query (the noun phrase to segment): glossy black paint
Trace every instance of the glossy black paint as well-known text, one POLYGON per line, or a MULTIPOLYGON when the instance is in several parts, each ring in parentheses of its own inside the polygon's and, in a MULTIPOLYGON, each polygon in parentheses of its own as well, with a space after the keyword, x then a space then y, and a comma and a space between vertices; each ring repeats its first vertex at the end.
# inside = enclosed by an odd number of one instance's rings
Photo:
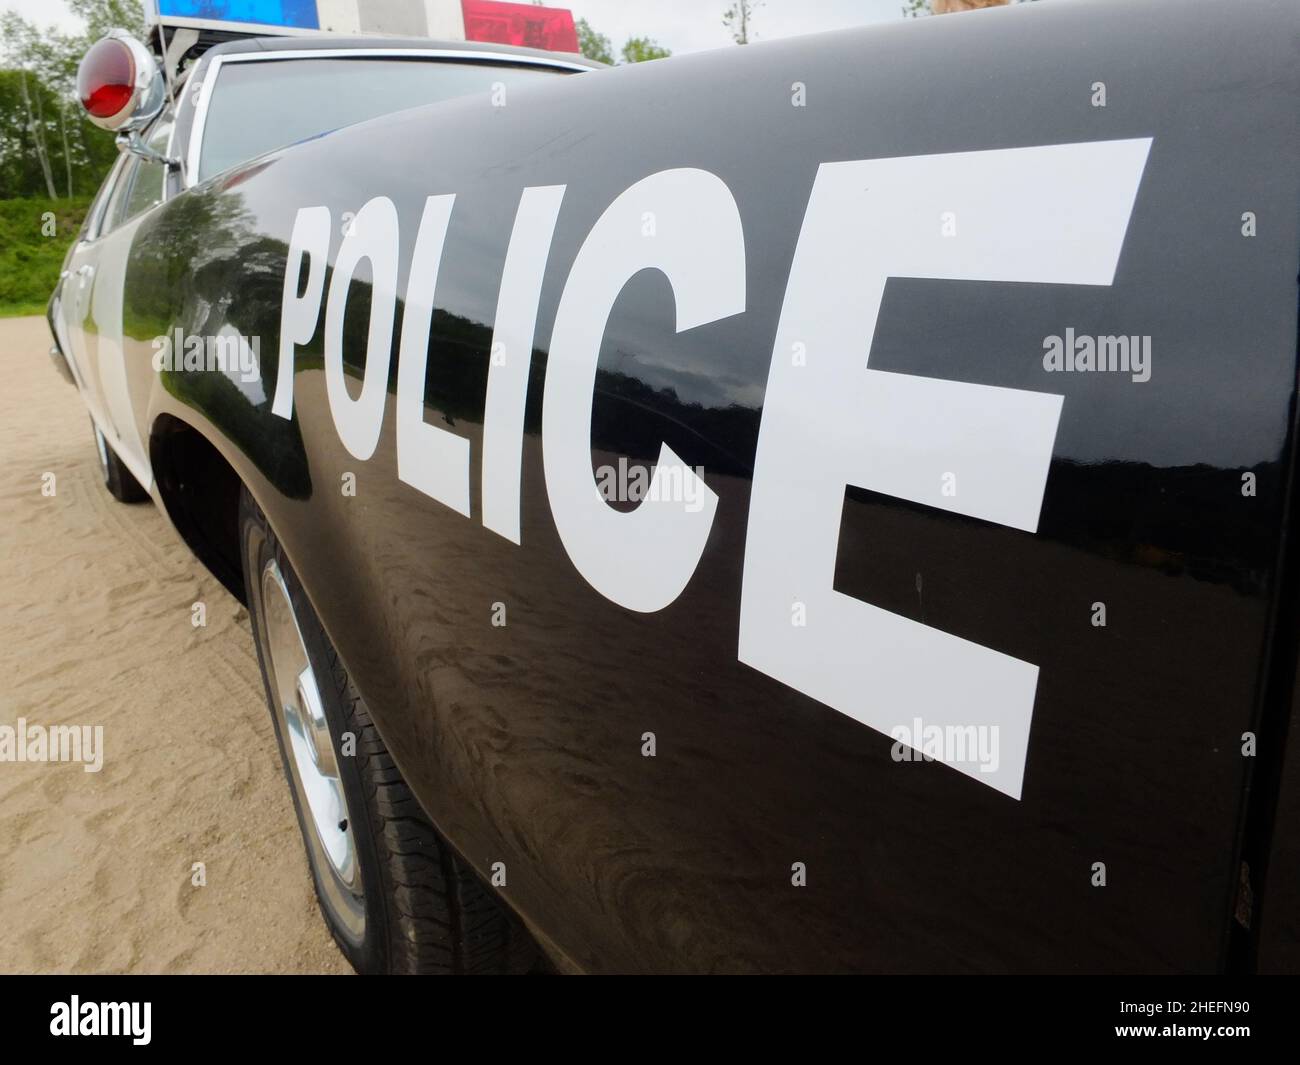
MULTIPOLYGON (((403 771, 442 830, 480 871, 505 861, 508 899, 563 968, 600 970, 1205 971, 1227 967, 1252 762, 1241 757, 1241 737, 1284 719, 1290 692, 1266 694, 1271 626, 1295 607, 1279 601, 1286 508, 1292 487, 1297 334, 1298 11, 1284 1, 1129 3, 1058 3, 775 43, 556 80, 498 110, 472 99, 401 113, 298 146, 176 197, 145 220, 128 263, 126 313, 141 358, 154 331, 213 332, 226 322, 261 340, 266 392, 207 375, 167 374, 153 390, 142 428, 164 415, 188 420, 221 450, 262 503, 403 771), (851 489, 846 494, 835 587, 1041 666, 1023 797, 1018 803, 942 766, 892 761, 891 740, 738 663, 736 650, 747 502, 775 327, 809 191, 819 162, 1145 136, 1155 139, 1112 288, 891 280, 871 358, 878 369, 1064 393, 1065 403, 1037 536, 851 489), (616 454, 651 460, 661 440, 705 473, 721 502, 706 553, 683 595, 660 614, 634 615, 601 598, 572 568, 547 508, 538 430, 547 341, 569 266, 594 221, 619 192, 652 172, 685 165, 713 171, 731 188, 744 224, 748 271, 746 313, 676 335, 671 292, 661 276, 640 274, 625 287, 607 326, 593 416, 593 463, 616 454), (400 293, 425 196, 457 194, 440 276, 430 352, 427 412, 472 440, 472 520, 457 515, 396 480, 392 401, 377 454, 362 464, 343 451, 328 411, 317 337, 297 362, 295 421, 270 416, 286 245, 297 208, 325 203, 337 222, 376 194, 398 204, 402 239, 400 293), (501 265, 522 188, 566 183, 539 312, 523 470, 523 546, 515 547, 481 527, 479 465, 485 375, 501 265), (1109 375, 1043 375, 1042 338, 1070 326, 1080 333, 1150 334, 1155 368, 1146 385, 1109 375), (808 887, 791 887, 793 861, 807 863, 808 887), (1257 213, 1258 237, 1241 236, 1242 212, 1257 213), (1089 624, 1094 601, 1107 603, 1107 628, 1089 624), (807 85, 808 106, 791 107, 791 83, 807 85), (1107 83, 1108 107, 1090 106, 1095 81, 1107 83), (507 603, 509 625, 491 626, 493 603, 507 603), (356 499, 338 491, 345 471, 357 474, 356 499), (1091 865, 1106 862, 1108 886, 1092 887, 1091 865), (657 735, 658 757, 640 755, 645 731, 657 735), (1242 473, 1258 475, 1257 496, 1242 496, 1242 473)), ((348 312, 348 360, 362 362, 368 291, 355 284, 348 312)), ((1295 926, 1294 899, 1273 903, 1278 927, 1295 926)))

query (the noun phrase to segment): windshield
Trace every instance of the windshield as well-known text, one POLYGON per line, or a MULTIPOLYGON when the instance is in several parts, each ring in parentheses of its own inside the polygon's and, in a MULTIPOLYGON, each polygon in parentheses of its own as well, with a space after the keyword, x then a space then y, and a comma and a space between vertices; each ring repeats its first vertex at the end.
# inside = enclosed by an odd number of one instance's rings
POLYGON ((220 66, 203 125, 198 181, 264 153, 348 125, 407 108, 481 92, 486 95, 503 85, 506 91, 569 71, 558 68, 518 66, 506 64, 390 57, 303 58, 281 60, 225 61, 220 66))

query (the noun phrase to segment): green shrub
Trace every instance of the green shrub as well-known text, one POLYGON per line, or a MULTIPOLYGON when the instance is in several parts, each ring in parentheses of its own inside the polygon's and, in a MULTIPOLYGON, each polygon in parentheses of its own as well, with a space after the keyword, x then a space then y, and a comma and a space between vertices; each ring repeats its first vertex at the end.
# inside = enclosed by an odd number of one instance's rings
POLYGON ((0 200, 0 316, 42 313, 57 281, 66 251, 78 233, 92 198, 87 196, 68 199, 27 198, 0 200), (45 235, 50 231, 48 213, 53 214, 54 234, 45 235))

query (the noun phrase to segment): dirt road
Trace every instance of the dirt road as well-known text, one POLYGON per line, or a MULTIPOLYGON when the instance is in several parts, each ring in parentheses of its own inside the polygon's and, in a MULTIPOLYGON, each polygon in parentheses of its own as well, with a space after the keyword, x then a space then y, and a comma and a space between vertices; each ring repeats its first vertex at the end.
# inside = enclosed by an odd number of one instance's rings
POLYGON ((319 915, 264 699, 245 612, 193 558, 152 504, 118 505, 102 486, 87 415, 75 390, 48 363, 49 334, 42 318, 0 319, 0 353, 6 374, 0 416, 0 730, 67 725, 102 727, 102 769, 88 773, 83 763, 0 761, 0 972, 350 972, 319 915), (194 603, 206 604, 206 626, 192 625, 194 603))

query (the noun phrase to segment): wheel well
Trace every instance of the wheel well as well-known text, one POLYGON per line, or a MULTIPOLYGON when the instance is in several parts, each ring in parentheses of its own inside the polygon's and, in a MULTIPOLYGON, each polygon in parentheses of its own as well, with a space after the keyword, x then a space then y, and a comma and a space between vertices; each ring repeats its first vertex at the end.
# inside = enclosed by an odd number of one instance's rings
POLYGON ((239 503, 242 482, 235 470, 208 439, 187 423, 169 415, 162 415, 154 423, 150 438, 150 458, 158 490, 171 520, 190 549, 227 590, 246 606, 245 591, 239 542, 239 503))

